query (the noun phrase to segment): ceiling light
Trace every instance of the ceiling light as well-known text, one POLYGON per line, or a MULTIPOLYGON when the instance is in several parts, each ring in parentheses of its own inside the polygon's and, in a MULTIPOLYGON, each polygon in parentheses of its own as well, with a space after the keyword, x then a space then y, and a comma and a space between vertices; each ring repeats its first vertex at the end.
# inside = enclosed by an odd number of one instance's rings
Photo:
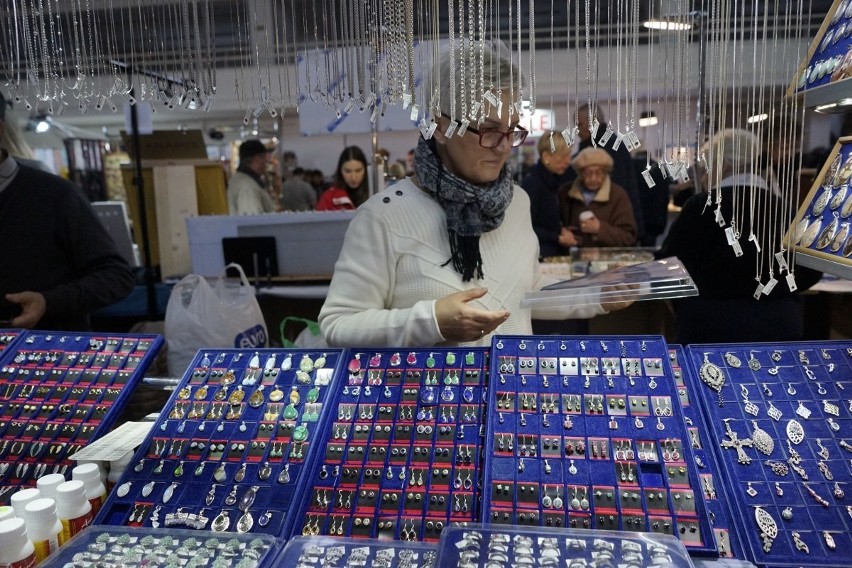
POLYGON ((815 112, 825 113, 832 111, 838 107, 837 103, 831 103, 823 105, 819 105, 815 107, 815 112))
POLYGON ((693 22, 679 21, 672 19, 654 19, 643 22, 643 26, 648 29, 667 31, 687 31, 693 29, 693 22))
POLYGON ((656 115, 653 111, 645 111, 641 113, 638 124, 639 124, 639 127, 647 127, 654 126, 658 124, 658 119, 656 115))
POLYGON ((747 124, 755 124, 767 120, 769 117, 769 115, 765 113, 760 113, 747 118, 747 124))
POLYGON ((43 119, 38 121, 35 127, 35 132, 41 134, 47 132, 50 128, 50 124, 47 120, 43 119))

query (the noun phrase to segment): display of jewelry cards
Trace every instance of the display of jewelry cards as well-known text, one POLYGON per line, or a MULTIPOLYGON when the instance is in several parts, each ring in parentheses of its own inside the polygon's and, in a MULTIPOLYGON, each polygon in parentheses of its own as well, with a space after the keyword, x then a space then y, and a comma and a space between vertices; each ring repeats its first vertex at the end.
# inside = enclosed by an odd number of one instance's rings
POLYGON ((310 490, 302 507, 294 533, 306 535, 329 535, 386 540, 437 541, 443 529, 451 523, 475 521, 478 513, 483 404, 487 369, 487 351, 482 349, 432 349, 425 350, 393 350, 349 351, 343 387, 334 401, 330 419, 331 423, 322 442, 322 457, 309 484, 310 490))
POLYGON ((253 568, 265 565, 281 551, 281 544, 268 535, 228 535, 224 537, 215 533, 176 529, 135 528, 93 525, 80 532, 40 564, 42 568, 78 568, 98 566, 180 566, 187 568, 202 566, 253 568))
MULTIPOLYGON (((822 90, 852 77, 852 39, 852 0, 835 0, 810 47, 807 55, 791 85, 788 94, 810 92, 818 89, 822 90)), ((834 100, 840 100, 844 96, 837 96, 834 100)))
POLYGON ((328 402, 335 390, 335 369, 341 362, 341 350, 320 352, 277 349, 249 350, 202 350, 197 354, 154 427, 95 520, 102 524, 211 530, 218 533, 262 533, 286 536, 294 517, 288 513, 308 483, 308 477, 322 448, 316 443, 327 420, 328 402))
POLYGON ((321 536, 305 536, 297 535, 290 539, 277 560, 270 564, 268 568, 322 568, 330 566, 371 566, 387 568, 432 568, 436 567, 437 545, 422 542, 384 541, 321 536))
POLYGON ((699 402, 695 401, 691 389, 695 388, 696 383, 694 379, 683 377, 691 374, 692 370, 686 359, 683 348, 678 345, 669 345, 669 357, 686 427, 694 456, 694 462, 699 471, 700 483, 712 524, 719 555, 723 558, 743 558, 743 551, 731 517, 731 510, 728 506, 728 495, 724 473, 719 467, 704 429, 699 402))
POLYGON ((64 473, 73 466, 70 457, 79 449, 109 430, 123 409, 134 387, 159 350, 163 339, 155 335, 124 335, 31 331, 15 336, 15 332, 3 332, 2 336, 14 338, 0 354, 0 505, 8 504, 10 495, 21 487, 34 486, 38 478, 48 473, 64 473))
POLYGON ((846 278, 852 278, 852 235, 850 229, 852 222, 852 151, 852 137, 845 137, 838 141, 795 218, 787 237, 788 244, 796 249, 798 263, 846 278))
POLYGON ((704 432, 726 474, 728 498, 738 528, 737 532, 750 560, 760 565, 785 566, 852 566, 852 509, 848 495, 852 478, 852 342, 825 342, 817 343, 694 345, 686 350, 696 383, 690 392, 698 395, 706 416, 704 432))
POLYGON ((682 543, 673 536, 632 532, 617 532, 602 530, 564 529, 473 525, 464 527, 453 526, 444 531, 439 545, 438 566, 461 568, 527 566, 544 566, 573 568, 622 566, 628 568, 663 566, 690 568, 694 566, 682 543))
POLYGON ((485 476, 483 482, 483 521, 498 525, 512 525, 634 531, 674 535, 693 551, 713 554, 716 548, 705 502, 702 483, 682 416, 681 405, 664 340, 653 337, 593 337, 563 338, 543 337, 497 337, 492 347, 485 476))

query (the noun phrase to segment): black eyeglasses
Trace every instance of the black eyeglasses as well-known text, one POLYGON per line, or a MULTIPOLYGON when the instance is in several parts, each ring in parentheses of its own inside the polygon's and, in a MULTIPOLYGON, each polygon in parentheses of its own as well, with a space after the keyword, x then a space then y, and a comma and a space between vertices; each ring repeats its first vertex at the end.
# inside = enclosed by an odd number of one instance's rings
MULTIPOLYGON (((467 127, 467 132, 471 132, 479 136, 479 143, 482 148, 492 149, 497 147, 502 143, 504 138, 508 138, 513 148, 523 144, 530 132, 519 125, 512 130, 505 132, 498 130, 481 130, 471 127, 467 127)), ((453 119, 447 115, 443 114, 444 118, 453 119)))

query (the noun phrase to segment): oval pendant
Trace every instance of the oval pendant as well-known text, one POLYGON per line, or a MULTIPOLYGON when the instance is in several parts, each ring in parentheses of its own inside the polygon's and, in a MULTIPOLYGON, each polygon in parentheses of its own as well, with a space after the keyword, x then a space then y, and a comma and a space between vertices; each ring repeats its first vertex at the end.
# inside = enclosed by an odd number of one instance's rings
POLYGON ((177 398, 180 400, 184 400, 189 399, 191 391, 189 387, 183 387, 178 393, 177 398))
POLYGON ((820 231, 822 227, 822 223, 820 219, 815 219, 808 227, 804 232, 802 238, 800 242, 800 246, 807 248, 812 245, 820 231))
POLYGON ((431 369, 435 367, 436 363, 435 359, 432 353, 430 353, 426 360, 426 367, 431 369))
POLYGON ((243 463, 237 473, 235 474, 234 479, 235 482, 239 483, 243 481, 245 477, 246 471, 246 463, 243 463))
POLYGON ((270 357, 269 356, 264 364, 264 370, 267 371, 271 371, 276 365, 276 355, 273 353, 270 357))
POLYGON ((838 192, 830 201, 829 205, 830 209, 835 210, 839 208, 843 203, 847 195, 848 191, 848 185, 843 185, 838 192))
POLYGON ((313 369, 319 369, 325 366, 327 360, 327 356, 324 352, 321 356, 316 359, 313 363, 313 369))
POLYGON ((752 436, 752 440, 756 449, 767 456, 773 452, 774 448, 774 441, 770 435, 764 430, 760 428, 756 421, 752 421, 754 428, 752 436))
POLYGON ((268 525, 271 519, 272 514, 270 511, 266 511, 259 517, 258 521, 258 525, 262 527, 264 527, 268 525))
POLYGON ((390 358, 389 359, 389 365, 393 367, 399 366, 401 363, 401 356, 399 352, 392 354, 390 358))
POLYGON ((202 462, 195 468, 193 476, 197 477, 201 476, 205 468, 206 462, 202 462))
POLYGON ((310 381, 310 376, 307 372, 300 370, 296 370, 296 379, 299 384, 303 384, 305 385, 310 384, 311 380, 310 381))
POLYGON ((308 439, 308 427, 304 425, 297 426, 294 430, 292 434, 292 440, 296 442, 302 442, 308 439))
POLYGON ((196 400, 204 400, 206 397, 208 393, 208 387, 207 385, 203 385, 194 393, 193 398, 196 400))
POLYGON ((236 377, 233 370, 230 369, 226 371, 221 380, 221 384, 227 386, 232 384, 236 381, 236 377))
POLYGON ((245 396, 245 391, 242 390, 242 386, 238 386, 236 390, 232 392, 228 398, 228 402, 232 405, 238 405, 244 400, 245 396))
POLYGON ((357 352, 354 357, 348 364, 348 372, 351 374, 357 374, 360 372, 361 366, 360 360, 361 354, 357 352))
POLYGON ((270 393, 268 399, 272 402, 278 402, 284 398, 284 393, 277 385, 270 393))
POLYGON ((227 530, 230 524, 230 520, 227 512, 223 510, 217 516, 213 521, 211 525, 211 530, 214 532, 223 532, 227 530))
POLYGON ((850 223, 846 222, 847 223, 842 223, 830 246, 830 251, 835 253, 839 251, 843 245, 845 243, 850 231, 850 223))
POLYGON ((836 212, 832 222, 823 229, 818 238, 816 248, 820 250, 827 248, 832 242, 838 230, 839 224, 840 223, 836 212))
POLYGON ((132 482, 125 482, 116 489, 116 493, 118 497, 124 497, 128 494, 132 484, 132 482))
POLYGON ((173 473, 174 477, 180 477, 183 475, 184 471, 184 462, 180 461, 178 465, 175 469, 173 473))
POLYGON ((446 356, 446 364, 451 366, 455 364, 456 362, 456 355, 452 352, 448 352, 446 356))
POLYGON ((250 531, 253 526, 254 522, 253 518, 250 512, 245 512, 240 518, 237 523, 236 527, 237 533, 246 533, 250 531))
POLYGON ((152 493, 155 483, 152 481, 144 485, 142 489, 141 493, 143 497, 147 497, 152 493))
POLYGON ((174 494, 175 489, 177 485, 176 483, 172 483, 164 492, 162 498, 163 503, 167 503, 170 501, 174 494))
POLYGON ((846 218, 852 215, 852 193, 846 199, 841 208, 840 213, 841 217, 846 218))
POLYGON ((794 444, 799 444, 803 441, 804 437, 804 431, 802 425, 798 421, 794 420, 789 420, 786 426, 786 433, 789 440, 794 444))
POLYGON ((291 369, 292 367, 292 358, 291 354, 288 353, 283 361, 282 360, 281 369, 283 371, 287 371, 291 369))
POLYGON ((243 496, 239 499, 238 509, 244 513, 249 511, 255 500, 256 496, 259 486, 253 486, 246 490, 243 496))
POLYGON ((319 387, 312 387, 306 395, 306 403, 313 403, 317 401, 319 397, 319 387))
POLYGON ((734 354, 730 352, 726 352, 724 357, 729 366, 735 368, 741 368, 741 360, 734 354))
POLYGON ((214 396, 213 400, 217 402, 220 402, 225 400, 228 396, 228 387, 224 386, 222 389, 218 390, 214 396))
POLYGON ((264 404, 265 400, 262 390, 263 392, 263 388, 262 384, 249 398, 249 406, 253 408, 257 408, 264 404))
POLYGON ((813 216, 820 217, 822 213, 827 206, 830 200, 832 191, 831 187, 826 187, 817 199, 815 200, 812 211, 813 216))
POLYGON ((304 354, 300 360, 299 369, 304 372, 308 372, 313 370, 313 362, 309 355, 304 354))
POLYGON ((268 462, 265 462, 263 467, 259 471, 258 478, 263 481, 267 480, 271 475, 272 469, 268 462))
POLYGON ((406 361, 407 365, 412 366, 416 364, 417 362, 417 356, 415 352, 411 352, 406 356, 406 361))

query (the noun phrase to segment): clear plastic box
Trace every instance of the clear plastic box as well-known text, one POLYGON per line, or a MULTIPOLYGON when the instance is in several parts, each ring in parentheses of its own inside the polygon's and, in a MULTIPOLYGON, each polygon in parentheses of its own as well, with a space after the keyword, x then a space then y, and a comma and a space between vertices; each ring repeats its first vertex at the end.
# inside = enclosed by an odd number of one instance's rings
POLYGON ((342 538, 323 536, 297 536, 292 538, 276 560, 270 564, 270 568, 282 568, 340 566, 381 566, 385 568, 435 568, 437 555, 437 545, 418 542, 389 541, 385 540, 342 538))

